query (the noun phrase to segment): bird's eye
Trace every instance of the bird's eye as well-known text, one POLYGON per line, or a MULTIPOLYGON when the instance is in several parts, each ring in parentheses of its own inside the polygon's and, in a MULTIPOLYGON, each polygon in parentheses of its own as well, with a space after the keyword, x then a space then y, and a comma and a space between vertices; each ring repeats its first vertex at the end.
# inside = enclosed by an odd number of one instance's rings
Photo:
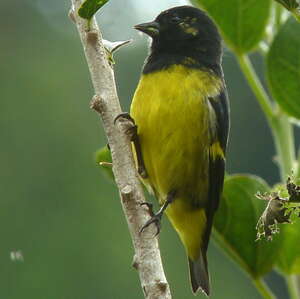
POLYGON ((172 16, 170 19, 170 23, 175 24, 179 23, 181 20, 181 18, 177 16, 172 16))

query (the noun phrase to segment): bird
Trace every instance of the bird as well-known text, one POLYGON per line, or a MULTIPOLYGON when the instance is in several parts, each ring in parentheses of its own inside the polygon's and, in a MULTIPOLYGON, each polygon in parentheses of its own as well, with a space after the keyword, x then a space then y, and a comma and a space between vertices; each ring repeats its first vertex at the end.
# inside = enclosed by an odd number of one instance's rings
POLYGON ((207 258, 207 251, 215 213, 219 205, 223 187, 225 167, 225 157, 228 140, 229 126, 229 102, 222 67, 222 40, 216 25, 206 12, 191 6, 178 6, 163 11, 153 21, 136 25, 135 29, 149 36, 151 41, 149 54, 145 61, 140 79, 132 100, 129 116, 134 122, 136 130, 133 149, 141 180, 158 201, 160 208, 156 214, 152 212, 152 216, 141 229, 142 231, 151 224, 156 224, 159 233, 161 216, 165 213, 181 239, 187 253, 192 291, 196 293, 200 290, 208 296, 210 295, 210 282, 207 258))

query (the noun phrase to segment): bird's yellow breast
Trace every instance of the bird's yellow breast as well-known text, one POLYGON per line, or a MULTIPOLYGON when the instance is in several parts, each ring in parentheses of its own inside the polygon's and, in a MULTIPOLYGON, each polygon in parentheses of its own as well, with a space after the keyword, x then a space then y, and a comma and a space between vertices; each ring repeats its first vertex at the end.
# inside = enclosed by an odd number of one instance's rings
POLYGON ((134 96, 130 112, 137 125, 144 161, 149 178, 148 182, 156 191, 162 200, 171 189, 184 189, 183 192, 190 188, 196 188, 194 181, 199 179, 206 180, 207 170, 200 165, 207 163, 207 150, 209 145, 211 113, 207 98, 217 95, 221 87, 220 80, 208 72, 189 68, 179 65, 175 65, 165 70, 143 75, 134 96))
MULTIPOLYGON (((144 183, 153 189, 161 205, 165 201, 167 194, 172 191, 176 192, 177 199, 165 211, 182 238, 194 234, 184 231, 183 227, 188 226, 181 221, 191 216, 189 201, 198 201, 200 206, 207 200, 208 184, 208 150, 211 143, 211 132, 215 123, 215 116, 210 107, 208 98, 218 95, 222 84, 220 79, 208 72, 189 68, 179 65, 175 65, 167 69, 147 74, 142 76, 133 99, 130 113, 138 127, 138 134, 141 145, 143 158, 148 176, 144 183)), ((190 227, 198 232, 198 236, 203 225, 200 220, 198 224, 190 227)), ((186 247, 199 246, 199 240, 196 245, 191 244, 186 247)), ((199 215, 204 213, 199 210, 199 215)))

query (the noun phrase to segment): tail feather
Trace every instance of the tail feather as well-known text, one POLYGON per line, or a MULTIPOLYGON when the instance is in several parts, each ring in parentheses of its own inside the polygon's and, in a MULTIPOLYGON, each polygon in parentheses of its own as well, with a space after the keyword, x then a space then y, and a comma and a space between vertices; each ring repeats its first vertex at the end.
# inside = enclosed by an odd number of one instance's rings
POLYGON ((208 297, 210 293, 210 282, 208 270, 207 265, 207 260, 206 255, 201 253, 199 257, 196 261, 191 260, 189 257, 189 261, 190 277, 192 288, 194 295, 200 288, 208 297))

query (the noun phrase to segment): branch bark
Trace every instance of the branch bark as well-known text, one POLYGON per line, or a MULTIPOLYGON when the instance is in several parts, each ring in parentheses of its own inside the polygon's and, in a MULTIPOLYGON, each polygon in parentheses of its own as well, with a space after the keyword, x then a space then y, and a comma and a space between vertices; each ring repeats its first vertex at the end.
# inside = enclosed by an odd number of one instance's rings
POLYGON ((153 237, 156 231, 155 227, 150 227, 140 235, 139 230, 148 219, 149 215, 147 208, 141 207, 141 203, 145 201, 144 195, 137 175, 131 150, 131 146, 129 137, 126 132, 130 123, 125 120, 119 120, 115 126, 113 121, 117 115, 121 113, 121 109, 117 94, 113 70, 107 59, 106 51, 103 45, 101 33, 94 17, 91 23, 90 30, 87 32, 87 21, 78 16, 78 10, 83 1, 81 0, 71 0, 72 6, 70 13, 70 17, 75 23, 80 36, 86 58, 90 72, 95 94, 90 106, 101 115, 102 122, 111 150, 115 180, 119 190, 122 205, 128 224, 135 252, 133 265, 138 271, 145 298, 149 298, 171 299, 171 293, 163 269, 157 238, 153 237))

